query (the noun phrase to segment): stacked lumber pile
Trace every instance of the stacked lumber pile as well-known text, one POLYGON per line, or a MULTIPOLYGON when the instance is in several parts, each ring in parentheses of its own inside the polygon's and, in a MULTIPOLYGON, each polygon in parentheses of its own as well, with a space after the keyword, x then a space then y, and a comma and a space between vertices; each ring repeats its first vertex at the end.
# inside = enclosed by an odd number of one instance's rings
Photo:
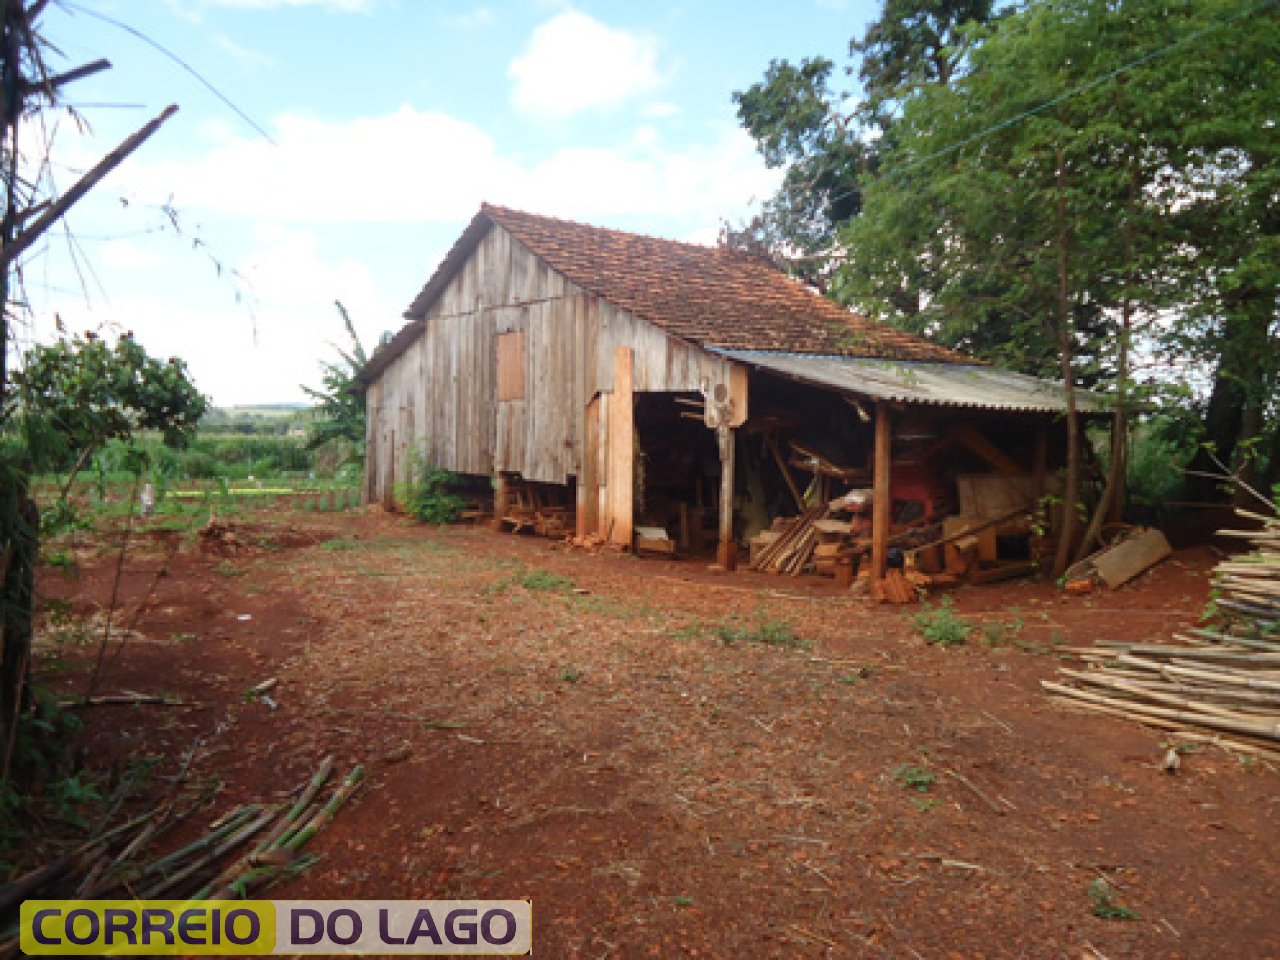
POLYGON ((1220 535, 1249 539, 1253 551, 1219 564, 1213 572, 1214 582, 1222 597, 1216 603, 1227 616, 1219 630, 1191 629, 1175 636, 1176 645, 1125 643, 1105 644, 1073 650, 1086 664, 1085 669, 1061 669, 1066 682, 1042 681, 1045 689, 1085 709, 1131 718, 1173 733, 1174 739, 1211 742, 1252 755, 1280 761, 1280 521, 1247 513, 1265 524, 1260 531, 1220 531, 1220 535))
POLYGON ((751 570, 798 575, 809 565, 819 540, 816 523, 826 517, 827 510, 825 506, 811 507, 798 517, 776 520, 775 529, 771 532, 778 535, 756 550, 750 564, 751 570))
POLYGON ((843 559, 852 565, 855 558, 861 550, 854 537, 849 519, 820 519, 814 523, 819 538, 813 556, 815 572, 820 575, 834 577, 838 566, 843 559))
POLYGON ((1275 633, 1280 627, 1280 520, 1237 509, 1238 514, 1263 524, 1262 530, 1252 531, 1226 530, 1219 531, 1220 536, 1246 539, 1254 546, 1251 552, 1220 563, 1214 570, 1215 585, 1220 595, 1216 605, 1233 619, 1232 632, 1237 635, 1264 633, 1275 633))
POLYGON ((0 888, 0 958, 18 954, 17 909, 25 899, 244 899, 277 881, 298 874, 319 859, 302 851, 302 847, 331 821, 362 782, 362 767, 356 766, 323 803, 319 796, 333 772, 333 758, 328 756, 305 784, 298 785, 293 802, 241 805, 211 823, 199 837, 162 857, 149 853, 162 834, 193 814, 175 814, 172 803, 151 811, 94 838, 69 853, 0 888))
POLYGON ((901 605, 913 603, 919 599, 919 581, 911 574, 895 568, 890 568, 883 579, 875 581, 872 585, 872 596, 879 602, 886 602, 901 605))

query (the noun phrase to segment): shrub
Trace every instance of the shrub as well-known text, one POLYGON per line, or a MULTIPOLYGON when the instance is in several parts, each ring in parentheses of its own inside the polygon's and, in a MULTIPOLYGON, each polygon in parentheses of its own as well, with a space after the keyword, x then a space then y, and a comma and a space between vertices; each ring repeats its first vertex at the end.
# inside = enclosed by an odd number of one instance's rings
POLYGON ((926 768, 912 764, 902 764, 894 770, 894 778, 906 788, 922 793, 928 793, 936 782, 937 776, 926 768))
POLYGON ((973 624, 954 613, 952 599, 945 598, 935 607, 925 604, 921 612, 912 617, 916 629, 927 642, 946 647, 965 644, 973 629, 973 624))
POLYGON ((405 511, 423 523, 445 524, 456 520, 465 503, 457 491, 461 480, 453 473, 430 466, 421 455, 415 454, 411 466, 411 480, 404 484, 398 485, 397 496, 405 511))
POLYGON ((1098 878, 1089 883, 1088 894, 1092 904, 1092 914, 1096 917, 1106 920, 1135 920, 1139 919, 1138 915, 1132 910, 1116 901, 1108 884, 1102 878, 1098 878))
POLYGON ((515 582, 526 590, 550 592, 568 592, 575 587, 574 581, 570 578, 542 570, 531 570, 517 577, 515 582))
POLYGON ((765 615, 763 609, 757 609, 755 628, 750 628, 730 622, 722 622, 713 629, 713 634, 722 646, 733 646, 740 642, 747 643, 758 643, 769 646, 793 649, 810 649, 811 643, 795 635, 790 625, 784 621, 776 620, 765 615))

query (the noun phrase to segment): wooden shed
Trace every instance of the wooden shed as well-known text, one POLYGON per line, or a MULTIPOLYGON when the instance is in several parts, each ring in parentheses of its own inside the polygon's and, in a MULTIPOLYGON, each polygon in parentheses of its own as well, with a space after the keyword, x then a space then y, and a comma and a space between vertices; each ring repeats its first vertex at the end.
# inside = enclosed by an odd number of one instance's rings
POLYGON ((739 545, 782 515, 864 488, 874 500, 874 568, 883 573, 895 501, 914 496, 928 504, 963 496, 962 479, 989 474, 1017 479, 1029 497, 1042 493, 1053 466, 1063 398, 1057 385, 990 368, 948 349, 845 310, 757 259, 736 252, 625 233, 485 204, 405 313, 406 325, 373 356, 361 376, 368 412, 365 501, 391 503, 415 456, 455 473, 493 478, 497 517, 529 490, 561 509, 569 532, 631 546, 637 524, 669 531, 685 547, 715 544, 720 562, 732 567, 739 545), (936 466, 939 451, 949 451, 945 468, 936 466))

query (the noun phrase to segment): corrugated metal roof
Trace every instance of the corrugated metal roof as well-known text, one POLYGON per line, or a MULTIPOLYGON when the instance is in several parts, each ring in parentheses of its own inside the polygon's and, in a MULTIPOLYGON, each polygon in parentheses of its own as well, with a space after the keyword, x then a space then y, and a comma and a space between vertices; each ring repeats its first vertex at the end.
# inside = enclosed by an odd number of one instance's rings
MULTIPOLYGON (((1065 395, 1061 384, 986 366, 743 350, 713 349, 713 353, 806 383, 879 400, 1014 412, 1043 413, 1066 413, 1065 395)), ((1080 389, 1076 394, 1078 409, 1083 413, 1099 413, 1107 411, 1107 398, 1080 389)))

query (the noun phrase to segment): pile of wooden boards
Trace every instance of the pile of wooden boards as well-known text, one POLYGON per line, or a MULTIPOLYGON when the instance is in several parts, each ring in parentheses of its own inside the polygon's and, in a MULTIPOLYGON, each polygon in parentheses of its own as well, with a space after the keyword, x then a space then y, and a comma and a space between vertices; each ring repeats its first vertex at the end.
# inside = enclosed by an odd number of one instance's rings
POLYGON ((1085 709, 1128 717, 1171 732, 1174 741, 1213 742, 1243 753, 1280 761, 1280 521, 1247 513, 1265 525, 1258 531, 1220 531, 1220 535, 1249 539, 1254 550, 1219 564, 1212 577, 1221 596, 1216 605, 1225 616, 1219 629, 1191 629, 1175 636, 1176 645, 1117 643, 1073 650, 1086 663, 1085 669, 1061 669, 1066 682, 1042 681, 1048 691, 1085 709))
POLYGON ((813 555, 814 573, 825 576, 836 576, 838 566, 842 561, 852 566, 860 552, 865 552, 865 546, 858 544, 851 532, 851 526, 848 519, 825 518, 817 520, 814 525, 818 535, 818 540, 813 555))
POLYGON ((1066 572, 1064 580, 1068 592, 1076 593, 1087 592, 1099 584, 1114 589, 1128 582, 1173 553, 1171 547, 1162 532, 1153 528, 1133 528, 1121 539, 1107 546, 1069 568, 1066 572))
POLYGON ((905 573, 900 569, 890 568, 883 579, 874 581, 871 588, 873 598, 879 602, 887 602, 902 605, 916 602, 919 598, 919 588, 922 584, 909 572, 905 573))
POLYGON ((574 530, 576 523, 573 509, 560 501, 560 496, 549 486, 506 476, 495 498, 495 528, 501 531, 509 527, 512 534, 527 529, 540 536, 559 538, 574 530))
POLYGON ((776 519, 772 530, 766 531, 753 541, 750 568, 758 571, 798 575, 809 565, 819 541, 819 534, 816 524, 827 516, 826 506, 810 507, 798 517, 776 519))
POLYGON ((1247 539, 1254 547, 1251 552, 1219 564, 1215 570, 1215 585, 1220 595, 1216 605, 1236 620, 1236 632, 1246 631, 1274 633, 1280 629, 1280 520, 1241 510, 1238 514, 1263 523, 1263 529, 1254 531, 1219 530, 1219 536, 1247 539))
POLYGON ((1025 521, 1031 511, 1027 508, 1019 507, 1004 514, 989 518, 962 516, 944 517, 941 536, 903 550, 907 577, 918 586, 949 586, 960 582, 985 583, 1033 573, 1037 565, 1027 560, 1002 561, 999 556, 997 534, 1002 527, 1025 521))

